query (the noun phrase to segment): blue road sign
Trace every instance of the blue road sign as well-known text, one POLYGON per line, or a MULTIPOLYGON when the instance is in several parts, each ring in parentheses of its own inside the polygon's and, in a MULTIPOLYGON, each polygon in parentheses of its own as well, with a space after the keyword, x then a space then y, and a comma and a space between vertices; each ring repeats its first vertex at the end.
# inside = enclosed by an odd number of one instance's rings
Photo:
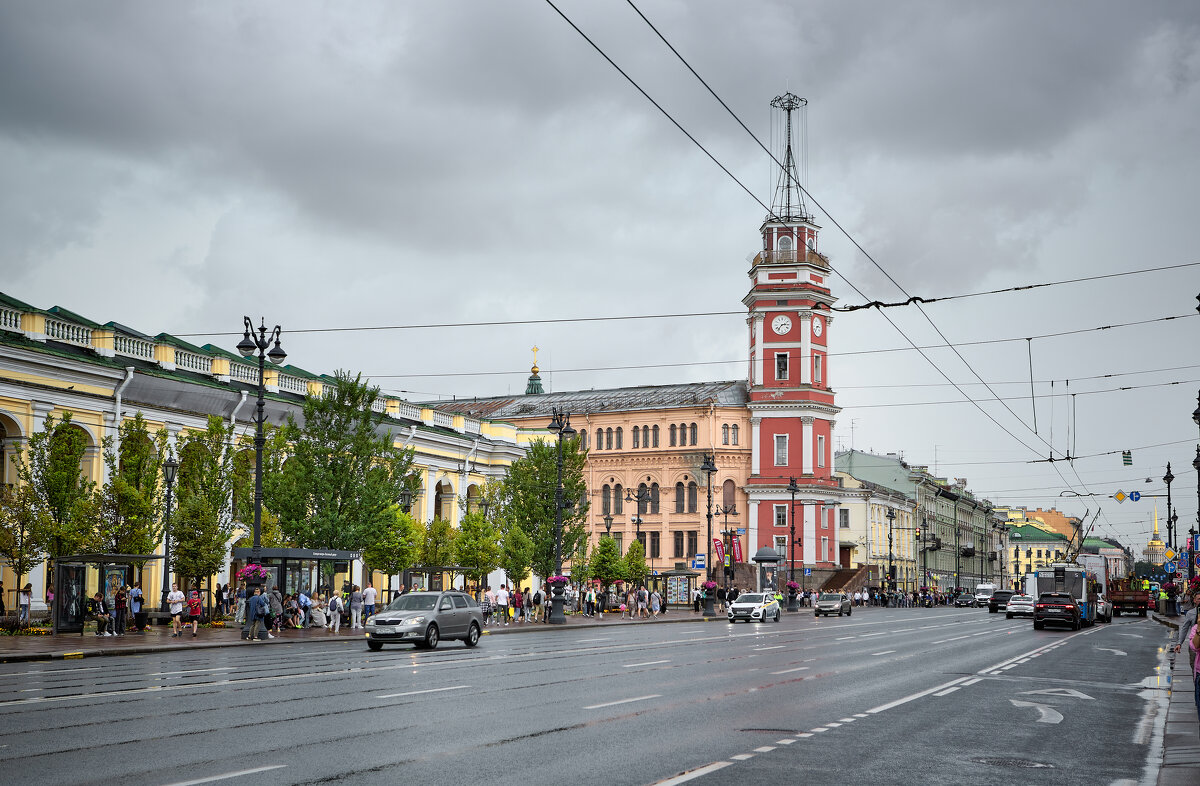
POLYGON ((1139 502, 1141 497, 1140 492, 1134 491, 1129 494, 1130 499, 1135 502, 1139 502))
POLYGON ((803 575, 806 576, 811 576, 812 574, 812 569, 810 568, 804 568, 803 575))
POLYGON ((1177 566, 1174 561, 1168 561, 1163 564, 1163 569, 1166 574, 1171 574, 1176 572, 1177 566))

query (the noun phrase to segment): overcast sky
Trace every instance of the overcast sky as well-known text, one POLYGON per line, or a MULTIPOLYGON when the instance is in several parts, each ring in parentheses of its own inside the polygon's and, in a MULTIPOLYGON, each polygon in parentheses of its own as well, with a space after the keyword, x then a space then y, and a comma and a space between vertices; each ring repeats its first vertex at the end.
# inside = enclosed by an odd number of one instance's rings
MULTIPOLYGON (((739 311, 764 209, 664 117, 543 0, 388 2, 43 2, 0 4, 0 290, 31 303, 232 348, 240 332, 244 313, 290 330, 527 319, 739 311)), ((1165 499, 1119 504, 1108 496, 1119 489, 1161 495, 1167 460, 1184 530, 1196 521, 1195 458, 1200 274, 1194 236, 1200 129, 1200 6, 1193 2, 642 2, 637 5, 760 140, 771 143, 770 99, 788 90, 808 99, 808 182, 840 305, 906 299, 883 271, 911 295, 929 298, 1170 266, 1191 267, 903 308, 841 314, 832 322, 829 378, 839 393, 838 447, 904 454, 1002 505, 1056 506, 1076 516, 1102 508, 1096 533, 1143 547, 1157 501, 1165 535, 1165 499), (1169 317, 1184 319, 1096 331, 1087 329, 1169 317), (952 342, 958 348, 914 352, 908 340, 922 346, 952 342), (1075 462, 1026 463, 1052 454, 1075 462)), ((413 400, 522 392, 535 343, 547 385, 553 390, 741 378, 746 354, 744 316, 684 319, 284 335, 290 362, 314 372, 352 369, 413 400)), ((772 201, 771 160, 626 3, 562 0, 558 6, 761 201, 772 201)))

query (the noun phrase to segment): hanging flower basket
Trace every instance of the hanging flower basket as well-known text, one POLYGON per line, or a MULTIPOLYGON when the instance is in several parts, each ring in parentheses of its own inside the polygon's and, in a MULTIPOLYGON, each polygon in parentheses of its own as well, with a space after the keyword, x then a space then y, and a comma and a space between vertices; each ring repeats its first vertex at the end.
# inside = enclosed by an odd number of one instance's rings
POLYGON ((714 581, 708 580, 710 581, 705 581, 702 585, 703 588, 707 590, 712 590, 717 587, 717 583, 714 581))
POLYGON ((569 583, 569 578, 565 576, 560 575, 556 575, 551 577, 547 579, 547 583, 553 585, 565 585, 569 583))
POLYGON ((792 594, 796 594, 800 588, 800 585, 794 581, 789 580, 786 584, 787 591, 792 594))
POLYGON ((265 580, 271 576, 271 572, 262 566, 256 564, 252 564, 244 567, 235 575, 238 580, 251 582, 265 580))

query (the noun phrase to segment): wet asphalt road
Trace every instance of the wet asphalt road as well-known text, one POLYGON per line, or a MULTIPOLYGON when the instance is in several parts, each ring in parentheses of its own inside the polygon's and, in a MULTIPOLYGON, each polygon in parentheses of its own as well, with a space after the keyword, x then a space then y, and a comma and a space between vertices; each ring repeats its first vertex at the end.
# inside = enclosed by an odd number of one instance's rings
POLYGON ((787 615, 780 624, 672 623, 485 636, 476 649, 448 642, 432 653, 393 646, 374 654, 358 641, 257 646, 0 666, 0 782, 28 784, 107 783, 169 784, 180 783, 562 783, 647 784, 680 777, 699 783, 1139 783, 1154 775, 1165 693, 1165 629, 1151 621, 1128 617, 1081 631, 1033 631, 1031 622, 971 609, 864 609, 845 619, 787 615))

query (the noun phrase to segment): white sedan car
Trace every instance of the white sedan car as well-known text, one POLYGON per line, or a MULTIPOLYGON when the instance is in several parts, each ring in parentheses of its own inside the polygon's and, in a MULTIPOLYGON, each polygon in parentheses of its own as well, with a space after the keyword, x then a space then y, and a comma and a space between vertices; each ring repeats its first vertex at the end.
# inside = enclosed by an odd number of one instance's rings
POLYGON ((1034 611, 1035 600, 1031 595, 1018 594, 1010 597, 1006 605, 1006 619, 1011 619, 1016 615, 1033 617, 1034 611))
POLYGON ((774 596, 769 593, 746 593, 738 596, 736 600, 730 605, 727 615, 730 624, 739 621, 752 622, 750 621, 764 622, 770 620, 776 622, 780 622, 781 612, 780 605, 774 596))
POLYGON ((1107 623, 1112 621, 1113 611, 1112 603, 1106 599, 1102 594, 1097 597, 1097 603, 1096 620, 1107 623))

